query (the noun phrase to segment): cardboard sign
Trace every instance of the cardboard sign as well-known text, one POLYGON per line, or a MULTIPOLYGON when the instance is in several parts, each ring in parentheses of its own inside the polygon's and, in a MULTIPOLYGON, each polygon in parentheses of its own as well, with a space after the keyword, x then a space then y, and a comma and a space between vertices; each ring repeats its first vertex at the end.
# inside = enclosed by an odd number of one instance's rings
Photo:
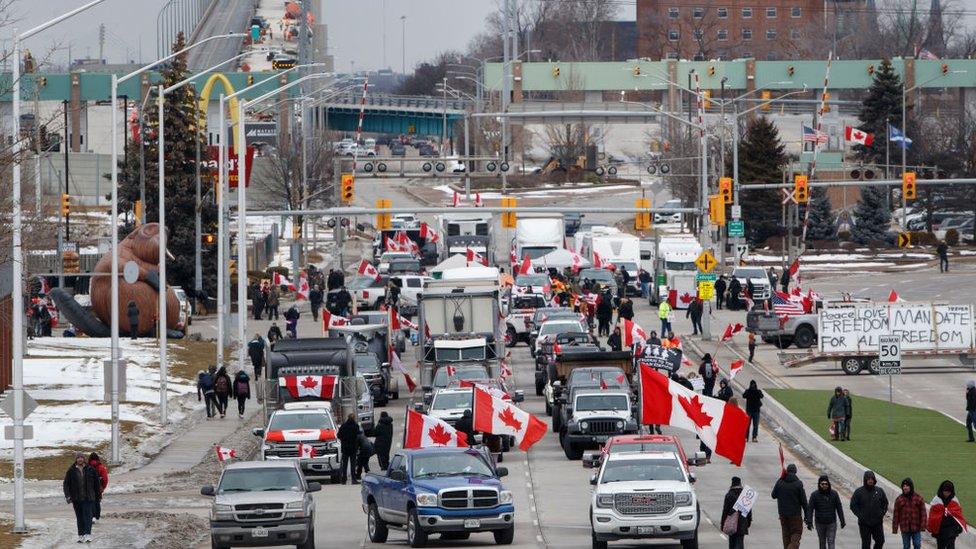
POLYGON ((756 490, 749 486, 744 486, 742 491, 733 506, 733 509, 739 511, 742 516, 747 517, 755 504, 758 495, 756 490))
POLYGON ((819 317, 819 343, 821 352, 877 352, 881 336, 895 335, 900 337, 900 351, 951 350, 963 351, 971 349, 973 344, 973 311, 971 305, 962 305, 919 303, 885 303, 833 307, 822 310, 819 317))
MULTIPOLYGON (((227 166, 228 174, 228 184, 229 188, 237 188, 239 179, 239 163, 234 147, 228 150, 227 166)), ((206 167, 210 169, 211 176, 215 182, 218 178, 219 156, 220 147, 212 145, 208 147, 208 158, 204 163, 206 167)), ((255 147, 248 146, 246 149, 246 162, 245 164, 246 186, 250 185, 255 147)))

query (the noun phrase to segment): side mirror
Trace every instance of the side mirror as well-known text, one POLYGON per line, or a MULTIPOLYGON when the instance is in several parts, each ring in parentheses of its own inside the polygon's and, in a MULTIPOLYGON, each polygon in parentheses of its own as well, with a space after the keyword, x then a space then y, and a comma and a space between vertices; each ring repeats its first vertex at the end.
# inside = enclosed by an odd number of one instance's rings
POLYGON ((500 478, 507 476, 509 473, 508 469, 505 467, 497 467, 496 470, 496 475, 500 478))
POLYGON ((307 483, 307 487, 306 492, 316 492, 321 491, 322 485, 318 482, 310 481, 307 483))
POLYGON ((583 468, 595 468, 599 464, 600 460, 600 455, 596 453, 587 453, 583 455, 582 462, 583 468))
POLYGON ((393 470, 388 473, 388 478, 398 481, 406 481, 406 475, 404 471, 400 470, 393 470))
POLYGON ((200 491, 201 495, 208 496, 214 496, 215 494, 215 489, 213 485, 204 485, 206 486, 202 486, 200 491))
POLYGON ((413 406, 414 411, 419 412, 417 413, 422 413, 423 409, 423 403, 421 402, 415 402, 414 401, 413 406))
POLYGON ((253 428, 251 433, 255 436, 263 437, 264 435, 264 429, 262 428, 253 428))
POLYGON ((515 390, 514 394, 512 399, 514 403, 519 403, 524 401, 524 391, 520 390, 515 390))
POLYGON ((593 474, 590 478, 590 484, 595 486, 597 484, 598 474, 593 474))

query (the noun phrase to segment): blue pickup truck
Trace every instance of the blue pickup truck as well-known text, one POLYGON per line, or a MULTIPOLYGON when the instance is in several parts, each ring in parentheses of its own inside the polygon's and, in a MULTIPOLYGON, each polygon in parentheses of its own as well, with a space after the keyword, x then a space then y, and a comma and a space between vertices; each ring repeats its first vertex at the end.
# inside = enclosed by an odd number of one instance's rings
POLYGON ((470 448, 425 448, 414 450, 401 450, 392 458, 387 473, 366 474, 362 480, 362 507, 367 516, 367 527, 370 540, 375 543, 385 543, 390 527, 405 528, 410 547, 424 547, 430 534, 440 534, 442 540, 466 540, 471 533, 492 531, 496 544, 507 545, 513 542, 515 517, 512 493, 506 490, 499 479, 509 473, 505 467, 495 467, 486 451, 470 448))

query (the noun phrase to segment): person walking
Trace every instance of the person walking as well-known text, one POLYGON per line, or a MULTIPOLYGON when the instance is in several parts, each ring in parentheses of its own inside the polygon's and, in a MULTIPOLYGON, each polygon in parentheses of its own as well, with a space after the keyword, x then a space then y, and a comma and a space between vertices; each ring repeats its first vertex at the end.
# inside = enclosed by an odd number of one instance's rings
POLYGON ((913 480, 905 477, 901 484, 901 494, 895 499, 892 522, 893 534, 898 534, 900 529, 903 546, 903 549, 921 549, 921 533, 925 527, 926 515, 926 505, 920 494, 915 491, 913 480))
POLYGON ((99 481, 99 495, 93 506, 93 518, 95 521, 100 520, 101 508, 101 500, 109 481, 108 472, 107 468, 102 462, 99 455, 93 451, 88 457, 88 462, 95 470, 98 475, 99 481))
POLYGON ((877 486, 877 479, 872 470, 865 470, 863 477, 863 485, 855 490, 850 501, 850 510, 857 517, 862 549, 871 549, 873 540, 875 549, 879 549, 884 546, 885 537, 883 525, 883 521, 888 509, 889 503, 886 495, 882 489, 877 486))
POLYGON ((363 472, 370 473, 369 464, 369 459, 375 453, 373 443, 360 431, 357 439, 356 480, 361 481, 363 472))
POLYGON ((845 410, 844 433, 844 440, 850 441, 851 424, 852 416, 852 398, 848 389, 844 389, 845 403, 845 410))
POLYGON ((356 468, 358 456, 358 440, 360 429, 355 413, 350 413, 347 418, 341 425, 337 433, 337 437, 340 443, 341 459, 341 475, 340 484, 345 484, 348 478, 353 485, 359 483, 356 477, 356 468))
POLYGON ((701 322, 703 314, 703 304, 700 298, 696 297, 689 305, 686 311, 686 318, 690 318, 693 326, 693 335, 697 335, 704 332, 701 322))
POLYGON ((259 333, 255 333, 254 338, 248 342, 248 354, 252 363, 252 365, 256 381, 260 380, 261 371, 264 363, 265 357, 266 342, 259 333))
POLYGON ((733 391, 727 379, 723 377, 719 382, 719 390, 715 397, 727 403, 733 396, 733 391))
POLYGON ((284 317, 286 321, 286 330, 291 338, 297 338, 297 323, 300 317, 300 313, 295 305, 293 305, 285 312, 284 317))
POLYGON ((710 353, 706 353, 703 357, 698 372, 702 378, 704 383, 702 394, 709 397, 713 396, 714 388, 719 370, 717 365, 713 361, 710 353))
POLYGON ((322 306, 323 302, 323 293, 320 287, 316 285, 309 291, 309 301, 313 318, 313 320, 318 321, 319 310, 322 306))
POLYGON ((344 286, 341 286, 336 295, 336 303, 340 316, 348 316, 350 312, 353 299, 351 294, 344 286))
POLYGON ((728 288, 728 292, 726 298, 726 308, 729 310, 739 310, 740 304, 741 283, 738 279, 733 277, 729 283, 728 288))
POLYGON ((667 334, 671 330, 671 326, 669 317, 671 313, 672 309, 668 301, 662 300, 658 308, 658 316, 661 323, 661 334, 667 334))
MULTIPOLYGON (((790 272, 788 268, 784 266, 784 268, 780 277, 780 284, 782 292, 788 293, 791 277, 790 272)), ((771 289, 775 290, 775 284, 771 289)))
POLYGON ((976 428, 976 381, 972 380, 966 381, 966 391, 965 395, 966 405, 966 427, 968 435, 968 442, 976 442, 974 438, 974 428, 976 428))
POLYGON ((266 307, 268 314, 268 320, 278 320, 279 316, 280 296, 280 290, 277 285, 273 285, 267 293, 267 300, 266 307))
POLYGON ((724 273, 723 275, 720 275, 714 286, 715 293, 716 305, 717 309, 720 310, 723 308, 723 303, 725 300, 725 293, 727 288, 727 284, 724 273))
POLYGON ((276 322, 272 322, 272 324, 269 328, 267 335, 267 337, 269 344, 273 344, 277 341, 283 339, 283 335, 279 327, 276 322))
POLYGON ((208 420, 214 416, 215 403, 214 380, 213 375, 206 371, 200 370, 198 374, 197 384, 198 402, 202 399, 205 404, 205 408, 208 420))
POLYGON ((228 401, 232 391, 232 383, 230 377, 227 373, 225 366, 221 366, 214 378, 214 389, 217 405, 217 410, 221 418, 225 417, 228 405, 228 401))
POLYGON ((127 318, 129 325, 130 339, 134 340, 138 338, 139 334, 139 310, 134 300, 130 300, 127 307, 127 318))
POLYGON ((798 479, 796 465, 791 463, 786 467, 786 474, 777 480, 770 496, 777 501, 778 514, 781 522, 783 549, 799 549, 802 535, 804 522, 809 520, 809 508, 802 482, 798 479))
POLYGON ((83 453, 76 451, 74 462, 66 472, 63 483, 63 492, 67 503, 72 504, 76 518, 76 523, 78 535, 78 543, 92 543, 91 534, 94 506, 100 497, 100 482, 98 474, 95 468, 91 466, 83 453))
MULTIPOLYGON (((763 392, 759 389, 755 380, 750 380, 749 387, 743 393, 743 398, 746 402, 746 412, 749 418, 749 421, 752 426, 752 442, 757 442, 757 438, 760 420, 760 411, 762 404, 762 400, 764 396, 763 392)), ((747 441, 749 438, 748 427, 746 433, 747 441)))
POLYGON ((945 479, 941 484, 935 498, 931 501, 928 517, 928 530, 935 537, 937 544, 937 549, 955 549, 955 539, 964 531, 965 518, 959 501, 955 496, 955 490, 953 482, 945 479))
POLYGON ((756 347, 756 337, 754 333, 750 332, 749 331, 747 340, 748 342, 748 352, 749 350, 748 362, 751 364, 754 360, 754 355, 756 347))
POLYGON ((846 416, 846 398, 843 393, 843 389, 839 386, 837 386, 828 404, 827 412, 827 416, 831 421, 831 440, 836 441, 843 440, 845 420, 846 416))
POLYGON ((619 352, 622 348, 621 331, 619 325, 614 327, 612 334, 607 338, 607 344, 611 351, 619 352))
POLYGON ((598 296, 595 312, 598 324, 598 336, 608 336, 610 332, 610 324, 613 312, 612 300, 608 293, 598 296))
POLYGON ((252 313, 255 320, 262 320, 263 316, 263 312, 266 304, 264 297, 263 291, 257 283, 253 283, 252 304, 252 313))
POLYGON ((623 319, 630 321, 633 320, 634 315, 633 304, 632 300, 627 297, 622 297, 619 301, 618 309, 617 312, 618 316, 618 320, 623 319))
POLYGON ((949 268, 948 257, 948 246, 945 240, 941 240, 937 246, 936 250, 939 260, 940 272, 948 272, 949 268))
POLYGON ((393 421, 391 416, 385 411, 380 413, 380 417, 374 430, 374 447, 380 469, 384 471, 388 470, 389 460, 389 456, 392 444, 393 434, 393 421))
POLYGON ((755 506, 745 517, 733 507, 739 498, 743 489, 741 479, 734 475, 731 480, 731 485, 724 498, 722 513, 720 522, 723 533, 727 535, 729 549, 744 549, 744 537, 748 534, 748 530, 752 523, 755 506))
POLYGON ((239 418, 243 420, 246 400, 250 399, 250 387, 248 375, 243 370, 239 370, 235 376, 233 387, 233 394, 237 401, 238 407, 239 418))
POLYGON ((649 298, 649 291, 651 279, 651 275, 648 271, 644 269, 640 269, 638 275, 638 279, 640 284, 641 290, 641 296, 644 300, 649 298))
POLYGON ((847 527, 839 494, 833 490, 827 475, 821 475, 818 480, 817 490, 811 493, 808 504, 810 512, 806 520, 807 530, 813 530, 815 525, 820 549, 834 549, 838 520, 841 529, 847 527))

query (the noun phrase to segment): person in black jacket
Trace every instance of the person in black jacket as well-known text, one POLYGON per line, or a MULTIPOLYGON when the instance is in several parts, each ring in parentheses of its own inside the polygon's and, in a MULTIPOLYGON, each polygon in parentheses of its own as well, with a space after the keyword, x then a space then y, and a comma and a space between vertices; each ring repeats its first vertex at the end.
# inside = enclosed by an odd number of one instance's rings
POLYGON ((770 496, 777 501, 777 505, 782 531, 782 538, 784 549, 798 549, 803 531, 803 520, 809 520, 809 510, 808 503, 802 482, 798 479, 796 464, 789 464, 786 469, 786 474, 777 480, 770 496))
POLYGON ((976 442, 974 438, 974 428, 976 428, 976 381, 970 379, 966 384, 966 391, 965 395, 966 405, 966 426, 968 434, 968 442, 976 442))
POLYGON ((319 310, 322 306, 323 302, 323 293, 320 287, 316 285, 309 291, 309 301, 313 318, 313 320, 318 321, 318 316, 319 310))
POLYGON ((598 336, 605 336, 609 334, 609 328, 613 312, 612 298, 608 290, 607 292, 601 295, 596 306, 595 316, 596 316, 598 323, 598 336))
POLYGON ((741 283, 738 279, 733 277, 729 283, 728 287, 728 291, 726 299, 726 308, 729 310, 739 310, 741 307, 740 301, 741 283))
POLYGON ((90 464, 85 454, 76 451, 74 463, 66 471, 63 483, 63 490, 66 501, 74 506, 79 543, 92 541, 91 534, 94 506, 101 496, 99 473, 90 464))
POLYGON ((286 330, 291 338, 297 338, 297 323, 300 317, 300 313, 295 305, 293 305, 285 312, 284 317, 286 321, 286 330))
MULTIPOLYGON (((737 512, 733 507, 740 496, 743 489, 740 477, 733 476, 731 480, 731 485, 729 491, 725 494, 720 524, 724 527, 727 518, 737 512)), ((754 507, 746 516, 739 515, 735 534, 725 533, 728 535, 729 549, 744 549, 744 537, 748 534, 748 530, 752 523, 754 507)))
POLYGON ((832 489, 829 479, 826 475, 820 475, 817 489, 811 493, 809 500, 810 512, 807 516, 806 523, 808 530, 812 530, 815 523, 820 549, 834 549, 838 519, 842 530, 846 525, 842 504, 838 493, 832 489))
POLYGON ((714 286, 715 294, 716 306, 718 310, 721 310, 723 303, 725 299, 725 294, 727 287, 727 283, 724 275, 720 275, 714 286))
POLYGON ((248 342, 247 348, 249 357, 250 357, 255 376, 255 381, 260 380, 261 371, 264 364, 265 356, 266 342, 259 333, 255 333, 254 338, 248 342))
POLYGON ((720 379, 719 384, 720 388, 715 397, 725 402, 729 402, 729 399, 733 397, 733 391, 727 379, 723 377, 720 379))
POLYGON ((139 335, 139 311, 138 307, 134 301, 129 301, 127 308, 127 318, 129 323, 130 335, 130 339, 135 340, 139 335))
POLYGON ((857 517, 862 549, 870 549, 872 538, 874 542, 874 548, 879 549, 883 546, 885 538, 883 523, 889 504, 887 497, 883 490, 877 486, 876 475, 870 470, 865 470, 863 477, 863 485, 855 490, 850 500, 850 510, 857 517))
POLYGON ((384 410, 381 414, 374 431, 375 436, 374 441, 374 447, 380 469, 384 471, 388 469, 389 461, 389 456, 392 444, 393 432, 393 421, 391 416, 384 410))
POLYGON ((457 431, 465 434, 468 446, 474 446, 474 440, 473 417, 470 409, 465 409, 462 416, 456 423, 455 428, 457 431))
POLYGON ((621 333, 619 325, 614 327, 612 334, 608 337, 607 341, 607 345, 609 346, 611 351, 621 351, 622 347, 621 333))
POLYGON ((704 332, 701 322, 703 314, 703 303, 699 298, 695 298, 689 305, 686 311, 686 318, 690 318, 693 328, 693 335, 697 335, 704 332))
POLYGON ((358 484, 359 482, 356 476, 356 468, 358 453, 358 439, 360 432, 360 428, 355 414, 350 413, 340 427, 337 433, 337 437, 340 443, 341 459, 341 476, 340 483, 345 484, 348 478, 353 484, 358 484))
POLYGON ((357 438, 357 445, 356 476, 355 480, 361 480, 363 472, 369 473, 369 459, 375 452, 373 443, 361 432, 360 432, 357 438))
POLYGON ((631 299, 626 297, 622 297, 619 301, 618 310, 618 320, 621 319, 632 320, 634 316, 633 303, 631 299))
MULTIPOLYGON (((748 389, 743 393, 743 397, 746 402, 746 412, 752 425, 752 442, 757 442, 757 436, 759 428, 760 416, 760 410, 762 405, 763 393, 758 387, 755 380, 751 380, 748 389)), ((746 434, 746 439, 749 439, 748 428, 746 434)))
POLYGON ((217 403, 217 409, 221 418, 225 417, 228 406, 228 400, 233 390, 232 383, 229 375, 227 374, 226 367, 221 366, 214 378, 214 390, 217 403))
POLYGON ((208 420, 215 415, 216 400, 214 390, 214 379, 213 375, 201 369, 198 373, 197 387, 198 397, 198 403, 202 398, 204 401, 208 420))
POLYGON ((242 370, 237 372, 233 385, 233 394, 238 403, 239 418, 243 419, 246 400, 250 399, 250 388, 248 375, 242 370))
POLYGON ((272 322, 272 324, 268 330, 267 337, 269 344, 272 344, 279 340, 283 339, 283 335, 279 327, 276 322, 272 322))

